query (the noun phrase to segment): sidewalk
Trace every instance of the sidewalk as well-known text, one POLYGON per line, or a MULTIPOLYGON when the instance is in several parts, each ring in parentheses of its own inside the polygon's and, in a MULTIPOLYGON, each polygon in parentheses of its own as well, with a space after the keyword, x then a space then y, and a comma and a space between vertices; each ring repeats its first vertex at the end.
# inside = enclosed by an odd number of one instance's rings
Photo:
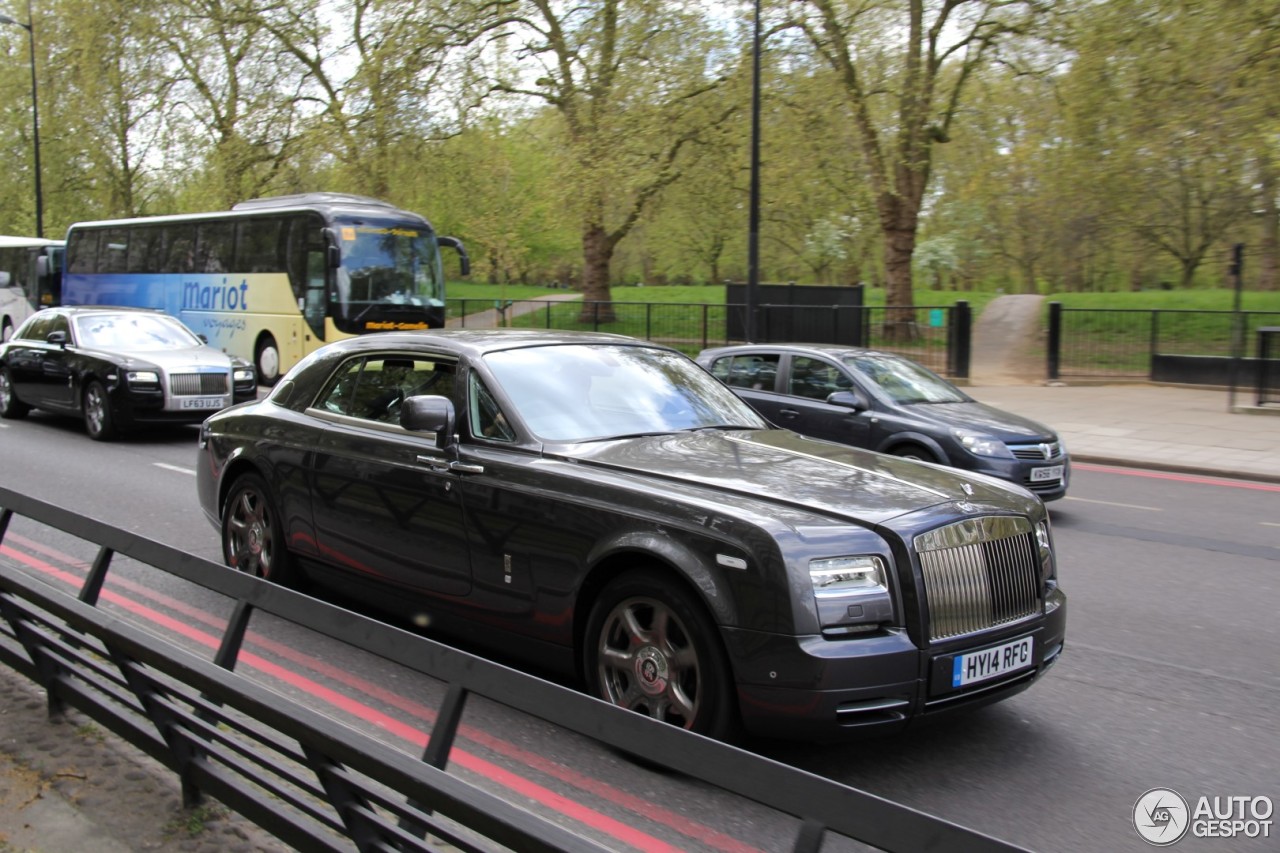
POLYGON ((1280 406, 1258 408, 1250 405, 1253 401, 1237 395, 1235 410, 1230 411, 1228 390, 1145 385, 1064 386, 1062 385, 976 385, 963 389, 982 402, 1037 420, 1058 431, 1074 461, 1150 468, 1187 473, 1280 482, 1280 406))

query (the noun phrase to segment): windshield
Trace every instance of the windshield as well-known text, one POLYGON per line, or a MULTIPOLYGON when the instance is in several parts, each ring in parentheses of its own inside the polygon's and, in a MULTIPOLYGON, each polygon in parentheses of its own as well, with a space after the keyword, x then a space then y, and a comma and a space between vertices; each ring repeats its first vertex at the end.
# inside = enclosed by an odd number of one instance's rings
POLYGON ((337 273, 337 304, 333 307, 338 318, 358 322, 377 307, 396 306, 424 308, 444 306, 444 281, 435 234, 427 226, 391 221, 362 221, 358 224, 338 222, 337 231, 342 264, 337 273))
POLYGON ((917 363, 903 358, 888 356, 852 356, 843 358, 843 363, 869 383, 879 388, 882 393, 896 404, 934 403, 956 403, 968 401, 966 395, 948 382, 917 363))
POLYGON ((180 322, 168 316, 148 314, 94 314, 75 317, 75 328, 79 346, 132 352, 183 349, 200 346, 202 342, 180 322))
POLYGON ((767 425, 729 389, 679 353, 646 347, 598 345, 557 345, 504 351, 491 354, 484 360, 528 427, 544 441, 575 441, 663 433, 708 428, 762 429, 767 425))

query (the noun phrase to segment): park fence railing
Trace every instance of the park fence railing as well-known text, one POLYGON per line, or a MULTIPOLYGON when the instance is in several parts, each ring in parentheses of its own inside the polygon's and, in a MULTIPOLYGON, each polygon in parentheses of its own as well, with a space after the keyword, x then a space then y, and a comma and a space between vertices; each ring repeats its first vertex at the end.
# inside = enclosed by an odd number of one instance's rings
POLYGON ((849 839, 888 851, 1012 851, 1020 848, 933 816, 625 710, 548 682, 44 502, 0 487, 0 661, 44 687, 51 715, 72 706, 178 774, 187 806, 212 796, 298 850, 312 851, 439 851, 442 841, 457 850, 581 851, 610 849, 607 841, 574 831, 559 814, 536 813, 517 791, 508 799, 452 764, 464 716, 480 699, 486 719, 499 706, 557 727, 611 752, 643 756, 646 763, 729 793, 759 817, 761 808, 779 813, 788 844, 774 848, 816 853, 826 841, 849 839), (416 755, 242 672, 251 625, 264 619, 302 633, 303 646, 334 642, 445 687, 423 753, 416 755), (152 582, 184 583, 235 603, 208 656, 166 639, 105 585, 141 567, 159 573, 152 582), (19 567, 6 542, 17 522, 40 543, 65 534, 97 550, 82 578, 50 580, 19 567))
MULTIPOLYGON (((871 347, 911 357, 938 373, 955 378, 968 378, 972 319, 969 303, 961 301, 949 306, 916 306, 905 308, 892 306, 760 304, 757 308, 755 341, 759 343, 799 342, 871 347), (889 325, 889 317, 900 318, 903 311, 910 311, 910 320, 889 325)), ((491 328, 497 326, 607 332, 622 334, 670 346, 692 356, 706 348, 746 342, 746 304, 591 302, 560 300, 509 300, 451 299, 448 303, 452 324, 462 328, 491 328)))
POLYGON ((1049 303, 1046 354, 1047 379, 1069 381, 1073 379, 1128 380, 1256 388, 1262 376, 1260 366, 1262 338, 1259 329, 1280 324, 1280 313, 1184 310, 1094 309, 1067 308, 1056 302, 1049 303))

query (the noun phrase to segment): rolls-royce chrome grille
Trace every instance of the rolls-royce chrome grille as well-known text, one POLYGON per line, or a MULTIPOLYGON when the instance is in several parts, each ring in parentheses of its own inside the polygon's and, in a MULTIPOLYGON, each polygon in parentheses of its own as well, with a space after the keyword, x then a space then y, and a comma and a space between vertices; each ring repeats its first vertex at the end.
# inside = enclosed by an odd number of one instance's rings
POLYGON ((224 372, 215 372, 211 373, 194 373, 174 374, 170 375, 170 391, 173 396, 222 395, 228 393, 228 374, 224 372))
POLYGON ((969 519, 917 536, 914 541, 922 566, 932 641, 973 633, 1023 619, 1043 612, 1043 599, 1037 546, 1030 522, 1022 517, 989 516, 969 519))

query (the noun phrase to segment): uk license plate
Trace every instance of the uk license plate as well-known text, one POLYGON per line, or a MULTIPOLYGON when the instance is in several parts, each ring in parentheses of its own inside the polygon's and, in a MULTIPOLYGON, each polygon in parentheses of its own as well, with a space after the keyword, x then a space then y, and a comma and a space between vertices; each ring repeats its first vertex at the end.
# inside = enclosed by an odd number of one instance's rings
POLYGON ((191 409, 214 410, 220 409, 226 406, 226 397, 194 397, 180 400, 180 407, 185 410, 191 409))
POLYGON ((1053 481, 1062 479, 1064 471, 1064 465, 1062 465, 1033 468, 1030 474, 1030 481, 1035 482, 1053 481))
POLYGON ((952 676, 952 686, 957 688, 984 681, 1034 666, 1034 650, 1033 637, 1026 636, 995 647, 958 655, 954 658, 952 676))

